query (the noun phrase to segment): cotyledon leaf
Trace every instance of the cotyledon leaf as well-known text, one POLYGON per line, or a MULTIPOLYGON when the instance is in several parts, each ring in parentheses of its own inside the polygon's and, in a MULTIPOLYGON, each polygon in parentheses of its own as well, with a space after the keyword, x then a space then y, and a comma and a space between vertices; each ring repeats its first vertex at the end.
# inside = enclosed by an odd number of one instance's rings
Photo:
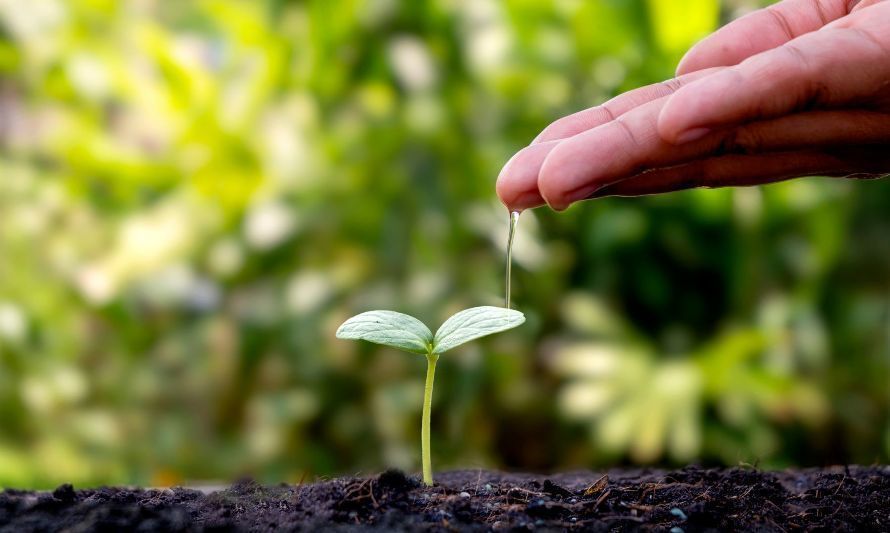
POLYGON ((440 354, 462 344, 481 337, 513 328, 523 323, 526 319, 521 312, 505 308, 489 306, 480 306, 460 311, 445 321, 435 334, 433 345, 433 353, 440 354))
POLYGON ((429 328, 417 319, 409 315, 392 311, 382 310, 375 310, 362 313, 349 319, 340 326, 336 333, 336 337, 342 339, 360 339, 379 344, 390 346, 414 353, 427 354, 433 341, 433 336, 429 328))

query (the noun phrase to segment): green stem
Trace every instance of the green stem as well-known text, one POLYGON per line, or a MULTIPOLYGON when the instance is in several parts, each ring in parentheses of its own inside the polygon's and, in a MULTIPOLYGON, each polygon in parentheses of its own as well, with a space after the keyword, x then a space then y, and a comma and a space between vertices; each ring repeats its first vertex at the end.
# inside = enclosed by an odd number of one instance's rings
POLYGON ((426 485, 431 486, 433 483, 430 448, 430 424, 433 387, 436 365, 439 355, 430 353, 426 355, 428 364, 427 369, 422 418, 422 458, 423 480, 426 485))

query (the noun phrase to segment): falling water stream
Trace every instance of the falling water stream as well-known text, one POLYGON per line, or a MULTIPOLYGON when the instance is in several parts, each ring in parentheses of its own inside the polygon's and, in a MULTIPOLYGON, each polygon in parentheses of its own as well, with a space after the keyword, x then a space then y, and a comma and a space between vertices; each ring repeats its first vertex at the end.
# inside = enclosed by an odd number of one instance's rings
POLYGON ((511 211, 509 214, 509 225, 507 246, 505 293, 505 307, 509 309, 511 305, 511 284, 512 262, 512 252, 516 227, 520 213, 519 211, 511 211))

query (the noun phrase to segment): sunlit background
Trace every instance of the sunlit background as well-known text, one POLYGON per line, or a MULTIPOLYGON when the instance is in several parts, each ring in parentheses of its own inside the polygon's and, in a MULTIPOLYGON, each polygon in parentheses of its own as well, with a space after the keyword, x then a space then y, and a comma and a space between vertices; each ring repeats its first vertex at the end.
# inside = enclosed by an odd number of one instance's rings
MULTIPOLYGON (((709 30, 758 6, 746 0, 543 0, 319 1, 0 0, 0 485, 47 487, 63 482, 161 485, 230 480, 246 473, 264 481, 290 481, 394 467, 417 471, 424 359, 383 347, 334 339, 336 326, 353 314, 378 307, 412 313, 434 327, 459 308, 503 302, 506 216, 493 191, 499 167, 552 120, 631 88, 670 77, 682 52, 709 30)), ((557 214, 542 208, 522 215, 515 253, 514 303, 529 319, 522 328, 456 350, 441 359, 434 400, 433 455, 435 468, 478 467, 547 471, 626 464, 748 464, 771 467, 890 461, 890 181, 850 182, 822 178, 749 189, 694 191, 653 198, 599 200, 557 214)))

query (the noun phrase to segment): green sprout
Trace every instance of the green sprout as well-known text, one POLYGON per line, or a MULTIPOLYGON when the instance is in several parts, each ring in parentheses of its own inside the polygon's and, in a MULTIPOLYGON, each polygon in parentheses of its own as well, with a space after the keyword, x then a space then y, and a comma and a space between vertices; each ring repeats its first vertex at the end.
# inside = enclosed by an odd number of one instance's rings
POLYGON ((427 326, 412 316, 392 311, 382 310, 370 311, 354 316, 342 324, 336 333, 337 338, 363 340, 396 348, 413 353, 426 355, 427 369, 422 418, 421 437, 423 480, 426 485, 433 485, 430 451, 430 420, 433 385, 437 360, 442 353, 472 340, 519 326, 526 320, 521 312, 505 308, 489 306, 480 306, 460 311, 446 320, 434 335, 427 326))

